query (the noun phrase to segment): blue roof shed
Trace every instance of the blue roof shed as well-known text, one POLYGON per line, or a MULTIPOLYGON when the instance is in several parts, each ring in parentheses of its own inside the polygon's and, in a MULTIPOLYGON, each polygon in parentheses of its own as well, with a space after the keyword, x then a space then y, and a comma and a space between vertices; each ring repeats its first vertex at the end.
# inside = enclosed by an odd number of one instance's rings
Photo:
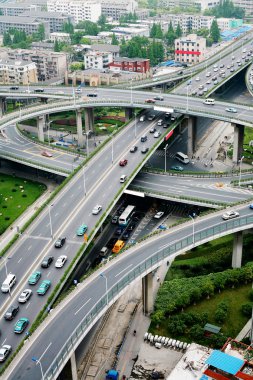
POLYGON ((206 364, 208 364, 212 366, 230 374, 234 375, 240 370, 244 363, 244 360, 237 358, 217 350, 214 350, 207 360, 206 359, 206 364))

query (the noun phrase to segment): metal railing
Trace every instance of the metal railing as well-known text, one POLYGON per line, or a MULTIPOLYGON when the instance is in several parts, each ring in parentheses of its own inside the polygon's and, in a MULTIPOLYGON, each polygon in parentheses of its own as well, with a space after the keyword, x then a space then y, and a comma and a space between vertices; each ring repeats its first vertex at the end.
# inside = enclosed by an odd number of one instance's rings
MULTIPOLYGON (((140 263, 135 268, 130 270, 117 282, 109 289, 107 294, 105 294, 85 316, 69 338, 50 366, 45 375, 45 380, 51 380, 56 378, 64 364, 66 363, 72 353, 76 348, 85 335, 90 326, 92 326, 99 315, 103 314, 106 310, 111 301, 114 302, 125 288, 136 279, 151 271, 163 261, 173 254, 179 254, 182 252, 187 250, 193 246, 199 245, 223 235, 253 227, 253 215, 251 216, 247 216, 221 223, 212 227, 203 229, 199 232, 195 232, 195 234, 178 240, 170 245, 168 247, 155 252, 152 256, 140 263)), ((171 231, 167 238, 170 239, 171 231)))

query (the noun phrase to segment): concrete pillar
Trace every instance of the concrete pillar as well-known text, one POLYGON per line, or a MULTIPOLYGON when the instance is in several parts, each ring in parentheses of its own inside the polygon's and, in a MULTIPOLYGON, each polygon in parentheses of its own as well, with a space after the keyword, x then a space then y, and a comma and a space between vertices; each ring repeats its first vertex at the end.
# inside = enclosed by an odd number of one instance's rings
POLYGON ((153 297, 153 275, 152 273, 148 273, 142 280, 142 293, 143 307, 143 311, 145 315, 147 314, 149 315, 153 310, 153 306, 154 302, 153 297))
POLYGON ((233 162, 238 164, 238 163, 241 158, 243 154, 243 149, 244 131, 244 127, 245 126, 232 123, 231 125, 234 127, 234 135, 233 154, 233 162))
POLYGON ((0 116, 1 116, 7 111, 7 107, 6 98, 1 97, 0 100, 0 116))
POLYGON ((89 130, 94 131, 94 115, 93 108, 85 108, 85 128, 86 134, 89 130))
POLYGON ((70 360, 71 366, 72 380, 78 380, 77 372, 77 368, 76 361, 75 352, 73 352, 73 354, 71 356, 70 360))
POLYGON ((81 147, 85 146, 84 145, 84 137, 82 131, 82 109, 77 109, 76 112, 76 119, 77 129, 78 145, 81 147))
POLYGON ((127 107, 125 109, 125 121, 128 122, 133 116, 133 108, 127 107))
POLYGON ((37 119, 38 136, 39 141, 45 142, 44 141, 44 135, 43 130, 45 123, 45 119, 44 115, 40 115, 42 116, 38 116, 37 119))
POLYGON ((242 231, 234 233, 233 249, 232 260, 232 268, 240 268, 241 266, 242 257, 243 239, 243 232, 242 231))
POLYGON ((193 116, 189 116, 188 119, 188 136, 187 149, 187 153, 189 157, 192 157, 195 151, 196 141, 196 128, 197 122, 196 124, 197 118, 193 116))

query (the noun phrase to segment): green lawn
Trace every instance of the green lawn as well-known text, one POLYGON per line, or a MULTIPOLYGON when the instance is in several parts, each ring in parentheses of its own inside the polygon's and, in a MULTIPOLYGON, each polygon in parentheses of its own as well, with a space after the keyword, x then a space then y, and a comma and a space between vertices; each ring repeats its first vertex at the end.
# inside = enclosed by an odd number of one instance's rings
POLYGON ((46 187, 45 185, 37 182, 30 181, 4 174, 0 174, 0 234, 2 234, 26 209, 28 207, 45 191, 46 187))
POLYGON ((216 295, 208 300, 207 299, 200 302, 195 306, 191 306, 186 309, 185 308, 185 312, 202 313, 207 312, 209 317, 207 322, 215 325, 220 325, 214 320, 214 315, 218 305, 221 301, 225 301, 229 307, 229 311, 225 322, 221 325, 223 334, 230 337, 236 337, 236 336, 247 322, 248 318, 243 315, 240 311, 242 304, 250 302, 249 293, 252 288, 252 284, 247 284, 234 289, 227 289, 216 295))

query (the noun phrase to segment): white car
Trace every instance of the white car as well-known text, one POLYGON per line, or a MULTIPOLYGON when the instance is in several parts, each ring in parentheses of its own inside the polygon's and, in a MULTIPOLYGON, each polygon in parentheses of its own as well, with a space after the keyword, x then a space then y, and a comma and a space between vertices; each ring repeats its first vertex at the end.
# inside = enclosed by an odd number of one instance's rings
POLYGON ((214 72, 220 71, 219 70, 217 66, 214 70, 214 72))
POLYGON ((157 212, 154 216, 155 219, 160 219, 164 214, 164 212, 160 211, 161 212, 157 212))
POLYGON ((239 213, 236 211, 230 210, 232 211, 228 211, 222 215, 222 219, 224 220, 228 220, 234 218, 239 217, 239 213))
POLYGON ((97 205, 93 208, 92 213, 94 215, 96 215, 101 212, 102 208, 102 206, 101 205, 97 205))
POLYGON ((154 134, 154 138, 159 138, 161 134, 161 132, 160 131, 156 131, 154 134))
POLYGON ((200 81, 200 77, 196 77, 195 81, 196 79, 196 81, 200 81))
POLYGON ((9 345, 3 345, 0 350, 0 362, 6 361, 5 360, 12 350, 12 347, 9 345))
POLYGON ((55 263, 55 267, 58 268, 62 268, 66 261, 67 261, 67 257, 66 255, 63 255, 59 256, 55 263))
POLYGON ((20 295, 18 299, 18 302, 22 303, 26 303, 29 298, 30 298, 32 294, 32 290, 30 289, 25 289, 20 295))

